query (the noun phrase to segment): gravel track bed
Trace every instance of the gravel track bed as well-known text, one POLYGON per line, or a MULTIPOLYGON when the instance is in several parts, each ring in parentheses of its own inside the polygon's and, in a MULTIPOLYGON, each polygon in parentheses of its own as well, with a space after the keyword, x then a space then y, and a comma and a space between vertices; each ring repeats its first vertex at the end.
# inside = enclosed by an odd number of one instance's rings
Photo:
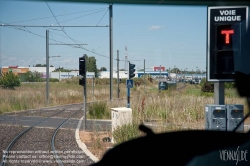
MULTIPOLYGON (((24 116, 36 116, 45 117, 43 118, 49 117, 57 113, 59 114, 56 115, 52 117, 55 118, 66 118, 71 117, 69 116, 73 114, 72 113, 76 111, 81 110, 80 108, 68 108, 63 111, 64 112, 58 113, 64 109, 50 110, 37 110, 27 111, 15 113, 10 113, 7 115, 24 116)), ((73 118, 75 118, 80 119, 83 115, 83 111, 79 111, 77 114, 72 117, 73 118)))
POLYGON ((14 153, 9 155, 10 158, 11 156, 11 160, 8 160, 7 165, 11 166, 30 165, 48 165, 52 166, 53 165, 57 165, 56 163, 52 164, 43 163, 39 163, 39 161, 44 162, 54 162, 52 154, 49 153, 51 149, 50 143, 54 129, 40 128, 33 128, 30 130, 21 137, 17 141, 11 149, 10 151, 13 151, 14 153))
MULTIPOLYGON (((67 109, 54 116, 52 117, 55 118, 73 118, 73 114, 75 113, 79 115, 81 111, 78 109, 67 109)), ((74 117, 76 117, 75 115, 74 117)))
MULTIPOLYGON (((17 165, 47 165, 51 166, 58 165, 55 160, 51 146, 51 139, 55 129, 42 128, 38 128, 34 127, 17 140, 17 141, 11 149, 12 153, 8 156, 9 159, 6 165, 14 166, 17 165)), ((55 145, 57 145, 58 150, 66 152, 60 153, 57 155, 62 155, 62 159, 66 165, 89 165, 94 162, 87 156, 83 152, 79 147, 75 139, 75 130, 69 130, 61 129, 56 133, 60 135, 56 136, 55 145), (57 140, 60 143, 56 143, 57 140)), ((1 142, 1 160, 3 155, 3 150, 5 150, 9 144, 20 132, 24 131, 27 127, 14 126, 0 125, 0 133, 7 133, 5 134, 1 134, 0 138, 1 142)), ((69 108, 53 117, 59 117, 66 118, 71 117, 75 112, 74 118, 79 117, 83 115, 83 111, 78 108, 69 108)), ((46 116, 42 113, 45 113, 48 117, 56 113, 56 112, 52 110, 39 110, 39 111, 20 112, 19 116, 24 116, 30 115, 34 116, 35 112, 39 115, 46 116), (53 111, 53 114, 50 112, 53 111)), ((62 110, 62 109, 56 111, 58 112, 62 110)))
POLYGON ((18 134, 28 128, 26 127, 10 125, 6 125, 0 124, 0 153, 1 160, 0 161, 2 160, 3 154, 3 150, 6 150, 7 147, 10 143, 18 134))
POLYGON ((77 112, 79 113, 77 113, 73 116, 71 118, 79 119, 83 117, 84 113, 83 110, 79 109, 81 110, 77 112))
POLYGON ((84 154, 84 153, 79 147, 75 139, 75 130, 65 129, 60 129, 57 133, 55 140, 55 149, 61 153, 58 153, 58 156, 63 156, 60 158, 64 165, 85 166, 87 166, 93 163, 94 163, 89 157, 84 154), (68 162, 65 160, 69 160, 68 162))
POLYGON ((56 113, 60 112, 62 110, 57 109, 49 110, 44 110, 40 109, 42 110, 29 110, 20 112, 16 112, 8 113, 7 115, 23 116, 36 116, 47 117, 51 116, 56 113))

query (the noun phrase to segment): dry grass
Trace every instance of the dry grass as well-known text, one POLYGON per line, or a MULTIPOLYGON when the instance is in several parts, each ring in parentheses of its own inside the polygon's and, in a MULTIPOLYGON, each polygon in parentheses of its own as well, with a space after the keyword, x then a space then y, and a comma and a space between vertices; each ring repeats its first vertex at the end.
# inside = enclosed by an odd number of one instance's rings
MULTIPOLYGON (((158 82, 150 83, 148 80, 144 90, 144 85, 137 87, 131 88, 131 107, 133 111, 133 118, 134 124, 138 125, 142 123, 149 123, 153 122, 157 126, 152 129, 157 133, 171 131, 191 129, 204 129, 204 114, 205 104, 214 104, 214 98, 210 95, 205 95, 200 93, 200 87, 196 85, 190 85, 188 84, 186 88, 180 91, 172 91, 158 92, 158 82)), ((27 109, 37 108, 46 106, 46 83, 27 83, 22 85, 14 90, 6 90, 0 89, 0 113, 27 109)), ((78 85, 78 79, 74 78, 73 80, 67 80, 57 83, 50 83, 50 106, 77 103, 83 102, 83 87, 78 85)), ((87 102, 107 100, 107 106, 108 110, 115 107, 126 107, 126 100, 115 100, 117 97, 117 82, 113 82, 113 95, 114 100, 109 101, 110 95, 110 88, 108 80, 95 79, 94 92, 92 89, 92 80, 88 80, 87 89, 87 102)), ((240 98, 235 90, 226 90, 225 104, 244 104, 245 113, 248 109, 245 98, 240 98)), ((93 140, 96 140, 92 148, 97 149, 101 149, 104 147, 101 144, 102 140, 98 138, 98 132, 92 133, 93 140)), ((120 86, 120 98, 126 98, 126 87, 123 82, 120 86)), ((137 134, 132 134, 133 136, 140 136, 137 134)))
POLYGON ((80 131, 80 138, 82 142, 86 145, 89 151, 99 159, 101 159, 101 158, 107 150, 113 147, 113 144, 109 142, 103 142, 102 139, 106 137, 111 137, 111 133, 109 132, 99 132, 93 131, 95 132, 80 131))

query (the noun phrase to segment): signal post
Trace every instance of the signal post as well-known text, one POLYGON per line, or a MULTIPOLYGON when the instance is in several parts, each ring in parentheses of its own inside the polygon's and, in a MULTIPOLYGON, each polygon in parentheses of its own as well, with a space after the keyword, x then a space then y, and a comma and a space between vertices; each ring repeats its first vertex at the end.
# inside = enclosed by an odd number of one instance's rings
POLYGON ((126 80, 127 96, 127 108, 130 108, 130 88, 133 88, 133 80, 131 78, 135 77, 135 64, 131 64, 129 61, 128 66, 129 64, 128 69, 128 79, 126 80))
POLYGON ((84 125, 83 130, 86 130, 86 57, 87 55, 85 54, 81 57, 79 57, 79 75, 83 77, 79 79, 79 85, 83 86, 83 90, 84 106, 83 105, 84 111, 84 125))

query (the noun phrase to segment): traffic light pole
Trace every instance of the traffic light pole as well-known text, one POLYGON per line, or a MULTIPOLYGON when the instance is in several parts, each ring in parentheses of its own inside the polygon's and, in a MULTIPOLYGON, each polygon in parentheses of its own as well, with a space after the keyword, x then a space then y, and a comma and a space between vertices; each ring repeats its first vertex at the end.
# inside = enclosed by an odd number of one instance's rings
POLYGON ((86 130, 86 105, 87 101, 85 100, 87 100, 86 93, 86 57, 87 59, 86 54, 84 54, 83 57, 79 57, 79 75, 83 77, 79 80, 79 85, 83 86, 83 109, 84 119, 83 130, 86 130))
POLYGON ((85 54, 84 55, 85 63, 84 68, 85 66, 84 79, 84 129, 85 131, 87 127, 86 126, 86 121, 87 119, 86 114, 87 110, 86 109, 86 105, 87 101, 85 100, 87 100, 86 87, 87 86, 86 83, 86 74, 87 70, 85 69, 87 68, 86 65, 87 67, 86 62, 86 58, 87 58, 85 54))
POLYGON ((86 102, 87 104, 86 99, 87 99, 86 96, 86 78, 85 80, 85 85, 83 86, 84 94, 84 108, 83 106, 84 110, 84 129, 85 131, 87 127, 86 126, 86 119, 87 121, 86 114, 86 102))
MULTIPOLYGON (((127 86, 127 108, 130 108, 130 88, 127 86)), ((130 69, 128 64, 128 78, 127 78, 128 81, 130 79, 130 70, 129 70, 130 69)), ((128 63, 129 64, 129 63, 128 63)))
MULTIPOLYGON (((127 108, 130 108, 130 87, 129 89, 127 85, 127 108)), ((131 63, 128 63, 128 75, 127 80, 131 79, 130 78, 130 69, 129 64, 131 63)))
POLYGON ((127 88, 127 108, 130 108, 130 88, 127 88))
POLYGON ((133 80, 131 80, 131 78, 135 77, 135 72, 134 74, 135 70, 135 64, 131 64, 128 60, 128 77, 126 82, 127 86, 126 84, 127 88, 127 108, 130 108, 130 88, 134 87, 133 86, 133 80))

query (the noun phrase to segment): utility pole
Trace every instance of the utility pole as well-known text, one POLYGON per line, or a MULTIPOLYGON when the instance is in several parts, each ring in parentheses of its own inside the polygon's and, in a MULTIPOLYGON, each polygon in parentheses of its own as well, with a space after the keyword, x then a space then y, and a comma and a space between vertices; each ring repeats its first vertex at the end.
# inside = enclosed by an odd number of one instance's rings
POLYGON ((112 100, 113 84, 113 15, 112 4, 110 4, 109 7, 109 21, 110 27, 109 25, 110 41, 110 100, 112 100))
POLYGON ((145 73, 145 58, 144 61, 144 94, 145 92, 145 83, 146 85, 145 76, 146 78, 145 73))
POLYGON ((92 90, 93 100, 94 102, 94 84, 95 86, 94 82, 94 78, 95 76, 93 74, 92 79, 92 90))
POLYGON ((120 90, 119 87, 120 80, 119 77, 119 50, 117 50, 117 80, 118 86, 117 93, 118 99, 119 97, 120 90))
POLYGON ((46 30, 46 95, 47 107, 49 104, 49 30, 46 30))
POLYGON ((125 70, 127 70, 127 59, 128 61, 127 52, 127 45, 125 48, 125 70))

